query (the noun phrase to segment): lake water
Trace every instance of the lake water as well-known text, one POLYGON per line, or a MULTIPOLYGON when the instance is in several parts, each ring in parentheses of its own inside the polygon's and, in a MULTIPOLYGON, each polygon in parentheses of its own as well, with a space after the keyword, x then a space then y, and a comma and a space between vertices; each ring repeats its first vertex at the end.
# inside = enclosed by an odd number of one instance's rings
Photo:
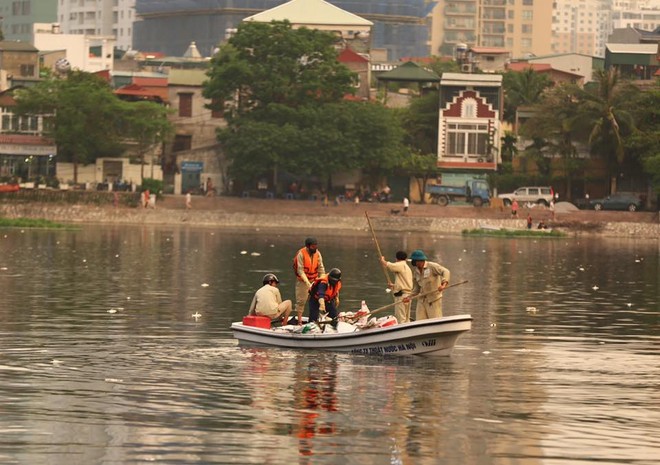
MULTIPOLYGON (((239 231, 158 227, 90 226, 71 231, 0 229, 0 463, 5 464, 375 464, 657 464, 660 459, 660 246, 658 241, 595 239, 501 239, 412 234, 379 234, 380 247, 390 259, 396 250, 419 248, 451 269, 453 282, 470 281, 445 292, 444 315, 471 313, 474 329, 461 338, 452 356, 432 359, 408 357, 390 358, 238 347, 228 327, 243 316, 266 271, 278 274, 284 298, 293 298, 292 257, 304 240, 305 232, 239 231)), ((356 310, 363 298, 372 309, 391 303, 370 235, 364 231, 317 234, 326 267, 343 269, 342 310, 356 310)))

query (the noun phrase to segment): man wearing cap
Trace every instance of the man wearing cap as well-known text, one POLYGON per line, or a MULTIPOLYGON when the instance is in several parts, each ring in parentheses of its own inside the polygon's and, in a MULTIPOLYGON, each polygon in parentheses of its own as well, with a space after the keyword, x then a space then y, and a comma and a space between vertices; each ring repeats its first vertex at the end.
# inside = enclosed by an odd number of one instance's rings
POLYGON ((398 323, 405 323, 410 322, 410 310, 411 304, 410 300, 404 303, 404 299, 410 296, 413 286, 412 271, 406 262, 407 256, 406 251, 396 251, 396 262, 390 262, 386 261, 385 257, 381 257, 381 265, 394 274, 394 283, 389 283, 389 286, 392 290, 395 301, 394 310, 398 323))
POLYGON ((442 317, 442 291, 447 287, 450 277, 450 271, 446 268, 437 263, 428 261, 425 253, 421 250, 415 250, 411 255, 411 262, 413 269, 413 289, 411 295, 413 297, 420 294, 425 294, 418 298, 416 309, 416 319, 419 320, 442 317))
POLYGON ((325 273, 325 270, 321 253, 318 249, 318 242, 316 238, 312 237, 305 238, 305 246, 299 250, 293 260, 293 267, 297 280, 295 290, 295 307, 297 314, 298 324, 301 324, 303 312, 309 295, 309 290, 312 284, 317 278, 325 273))
POLYGON ((287 300, 283 301, 281 295, 280 291, 277 286, 279 281, 276 275, 272 273, 268 273, 263 278, 263 287, 256 291, 249 309, 249 315, 265 316, 271 319, 271 322, 278 321, 282 316, 282 326, 287 324, 292 308, 291 300, 287 300))
MULTIPOLYGON (((309 290, 309 322, 318 321, 321 313, 327 313, 332 320, 336 319, 337 315, 337 308, 339 304, 339 293, 341 289, 341 270, 333 267, 327 275, 322 275, 314 280, 309 290)), ((336 326, 336 322, 333 322, 333 326, 336 326)))

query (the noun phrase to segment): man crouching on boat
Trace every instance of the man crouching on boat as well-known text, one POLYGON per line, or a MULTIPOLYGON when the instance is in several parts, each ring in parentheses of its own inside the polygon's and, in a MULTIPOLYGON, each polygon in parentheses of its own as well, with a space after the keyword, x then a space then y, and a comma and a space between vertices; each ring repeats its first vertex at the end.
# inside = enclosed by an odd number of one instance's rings
POLYGON ((337 268, 332 268, 330 272, 316 279, 312 284, 309 291, 309 322, 318 322, 320 312, 328 314, 330 318, 336 321, 337 313, 337 307, 339 304, 339 294, 341 287, 341 271, 337 268))
POLYGON ((286 325, 289 319, 290 314, 292 310, 292 304, 291 300, 287 300, 283 301, 281 295, 280 291, 277 286, 279 281, 276 275, 272 273, 268 273, 263 278, 263 287, 256 291, 249 310, 249 315, 253 315, 264 316, 270 318, 272 323, 282 319, 282 325, 286 325))

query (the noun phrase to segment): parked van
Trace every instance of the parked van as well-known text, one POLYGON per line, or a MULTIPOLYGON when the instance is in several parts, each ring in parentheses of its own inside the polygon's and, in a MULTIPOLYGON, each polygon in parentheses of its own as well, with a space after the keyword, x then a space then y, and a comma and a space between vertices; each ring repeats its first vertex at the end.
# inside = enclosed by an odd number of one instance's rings
POLYGON ((502 199, 505 206, 508 206, 512 204, 513 200, 517 200, 519 204, 530 203, 549 206, 554 197, 554 191, 552 187, 544 186, 535 186, 533 187, 523 187, 516 189, 513 193, 499 194, 498 198, 502 199))

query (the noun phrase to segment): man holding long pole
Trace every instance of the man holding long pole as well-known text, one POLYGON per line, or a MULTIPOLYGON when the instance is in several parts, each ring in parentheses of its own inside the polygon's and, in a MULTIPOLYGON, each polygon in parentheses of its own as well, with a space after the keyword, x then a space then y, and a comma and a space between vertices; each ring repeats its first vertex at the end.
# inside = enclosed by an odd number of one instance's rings
POLYGON ((416 312, 416 320, 442 317, 442 292, 448 285, 450 277, 450 270, 437 263, 428 261, 425 253, 421 250, 415 250, 411 255, 411 263, 413 267, 413 289, 410 297, 404 300, 409 300, 419 294, 425 294, 417 301, 416 312))
POLYGON ((381 255, 381 262, 382 266, 394 274, 394 283, 389 284, 395 300, 394 310, 398 323, 406 323, 410 322, 410 312, 411 304, 410 299, 406 302, 403 300, 409 297, 413 287, 413 282, 412 271, 406 262, 407 256, 406 251, 398 251, 396 254, 396 262, 390 262, 386 261, 385 257, 381 255))

